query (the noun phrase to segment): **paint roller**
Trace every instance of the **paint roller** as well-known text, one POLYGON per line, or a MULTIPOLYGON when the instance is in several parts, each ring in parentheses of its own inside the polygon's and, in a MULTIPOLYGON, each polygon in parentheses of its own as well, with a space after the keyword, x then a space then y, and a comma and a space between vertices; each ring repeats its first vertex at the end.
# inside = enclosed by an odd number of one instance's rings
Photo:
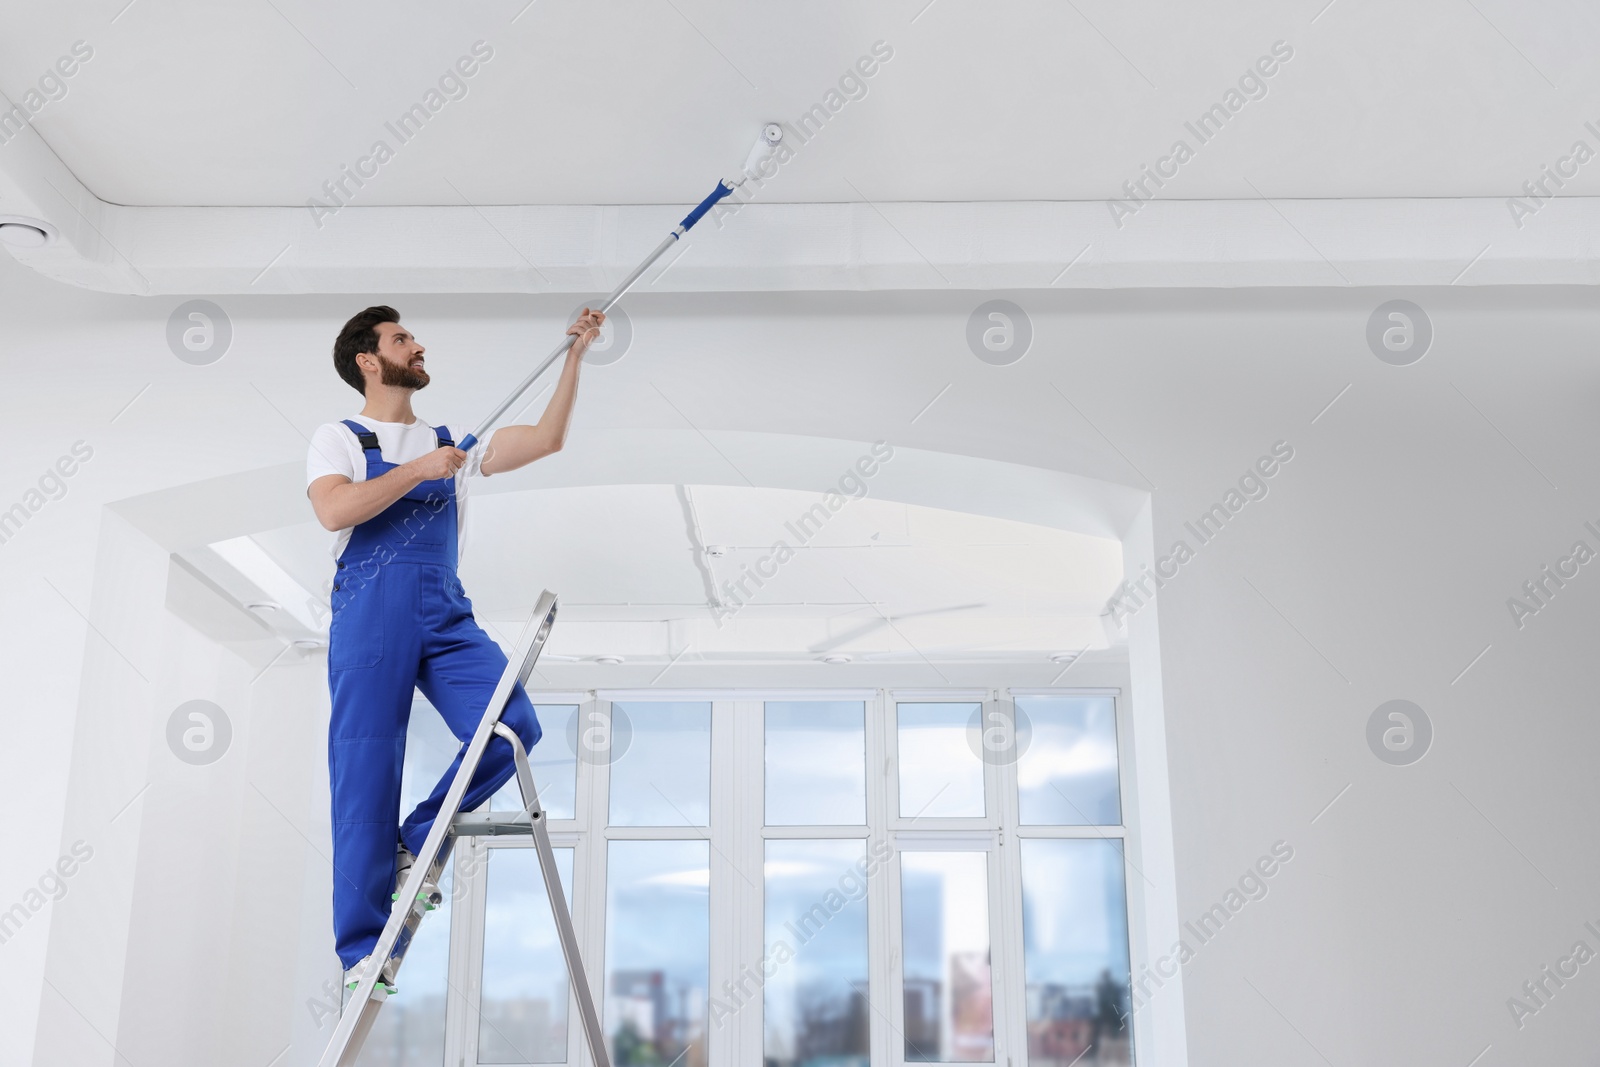
MULTIPOLYGON (((782 128, 776 123, 767 123, 747 158, 739 176, 720 180, 714 190, 691 211, 680 223, 598 306, 599 312, 606 313, 674 243, 679 240, 719 202, 753 177, 771 177, 766 168, 782 140, 782 128)), ((523 394, 545 373, 553 363, 570 349, 577 339, 575 335, 567 335, 559 345, 467 436, 456 446, 465 451, 470 450, 523 394)))

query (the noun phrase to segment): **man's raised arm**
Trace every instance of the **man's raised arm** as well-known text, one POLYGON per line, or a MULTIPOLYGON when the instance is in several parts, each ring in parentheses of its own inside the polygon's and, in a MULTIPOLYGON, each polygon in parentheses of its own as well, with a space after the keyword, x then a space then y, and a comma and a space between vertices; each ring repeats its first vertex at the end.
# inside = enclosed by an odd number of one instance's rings
POLYGON ((584 353, 597 335, 606 317, 603 313, 587 309, 566 332, 578 338, 569 350, 557 385, 544 414, 536 424, 507 426, 493 432, 479 469, 485 476, 516 469, 560 450, 564 444, 575 400, 579 368, 584 353))

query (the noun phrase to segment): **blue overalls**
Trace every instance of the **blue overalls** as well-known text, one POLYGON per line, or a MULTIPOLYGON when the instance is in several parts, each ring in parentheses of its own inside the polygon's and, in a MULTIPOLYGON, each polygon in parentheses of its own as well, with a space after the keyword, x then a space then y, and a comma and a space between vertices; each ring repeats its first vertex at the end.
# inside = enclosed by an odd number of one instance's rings
MULTIPOLYGON (((380 514, 356 526, 338 560, 332 592, 328 666, 332 709, 329 736, 334 881, 333 906, 337 953, 346 969, 371 953, 391 910, 397 839, 414 853, 421 847, 508 661, 499 646, 477 625, 457 575, 457 506, 454 477, 423 482, 380 514), (401 824, 399 814, 405 740, 414 687, 420 689, 464 745, 430 795, 401 824)), ((488 800, 514 773, 512 746, 504 738, 492 738, 461 807, 468 812, 488 800)), ((530 750, 542 733, 530 700, 518 684, 501 717, 530 750)), ((369 481, 396 467, 383 459, 376 435, 352 420, 343 420, 363 446, 369 481)), ((446 426, 434 430, 441 446, 454 444, 446 426)))

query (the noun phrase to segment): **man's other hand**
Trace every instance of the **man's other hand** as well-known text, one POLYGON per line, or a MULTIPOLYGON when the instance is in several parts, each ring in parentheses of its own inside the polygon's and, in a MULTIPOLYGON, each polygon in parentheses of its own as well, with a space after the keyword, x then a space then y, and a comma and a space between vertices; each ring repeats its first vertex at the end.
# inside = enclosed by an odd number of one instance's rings
POLYGON ((433 451, 406 464, 424 480, 436 480, 454 476, 466 462, 467 453, 452 446, 441 446, 433 451))

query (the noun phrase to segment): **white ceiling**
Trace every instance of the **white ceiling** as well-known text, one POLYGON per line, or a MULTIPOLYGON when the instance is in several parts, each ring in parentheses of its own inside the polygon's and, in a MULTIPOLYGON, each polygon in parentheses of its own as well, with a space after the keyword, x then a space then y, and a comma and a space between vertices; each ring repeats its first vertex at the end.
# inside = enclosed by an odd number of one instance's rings
MULTIPOLYGON (((96 197, 120 205, 301 205, 375 140, 479 39, 494 56, 357 197, 365 205, 686 203, 700 199, 719 176, 738 167, 764 119, 795 120, 881 39, 894 56, 766 191, 767 201, 956 201, 1106 199, 1157 157, 1275 41, 1287 41, 1295 55, 1162 195, 1173 198, 1509 196, 1570 146, 1591 118, 1600 10, 1579 0, 1426 0, 1400 5, 1369 0, 1177 0, 1131 5, 1102 0, 907 0, 867 5, 834 1, 754 5, 702 0, 505 0, 469 5, 281 0, 228 3, 111 0, 93 5, 7 3, 0 35, 0 90, 16 101, 77 39, 95 53, 35 122, 46 143, 96 197)), ((1567 193, 1600 193, 1600 164, 1567 186, 1567 193)))
POLYGON ((52 247, 11 253, 45 275, 74 285, 135 294, 354 292, 605 292, 720 178, 737 173, 764 120, 795 123, 876 47, 893 54, 837 113, 715 238, 647 282, 659 291, 1285 285, 1596 284, 1600 271, 1600 161, 1579 168, 1535 219, 1514 218, 1507 203, 1583 142, 1600 154, 1592 56, 1600 46, 1600 9, 1579 0, 1330 0, 1114 3, 1109 0, 896 0, 892 3, 737 4, 712 0, 498 0, 474 5, 114 0, 101 6, 9 4, 0 9, 0 92, 21 101, 79 41, 93 52, 23 134, 0 146, 0 214, 42 219, 60 235, 52 247), (406 144, 387 129, 481 41, 493 54, 406 144), (1205 144, 1188 128, 1280 42, 1292 54, 1205 144), (1108 202, 1183 139, 1195 153, 1134 218, 1113 218, 1108 202), (330 219, 305 206, 381 140, 395 152, 330 219))

